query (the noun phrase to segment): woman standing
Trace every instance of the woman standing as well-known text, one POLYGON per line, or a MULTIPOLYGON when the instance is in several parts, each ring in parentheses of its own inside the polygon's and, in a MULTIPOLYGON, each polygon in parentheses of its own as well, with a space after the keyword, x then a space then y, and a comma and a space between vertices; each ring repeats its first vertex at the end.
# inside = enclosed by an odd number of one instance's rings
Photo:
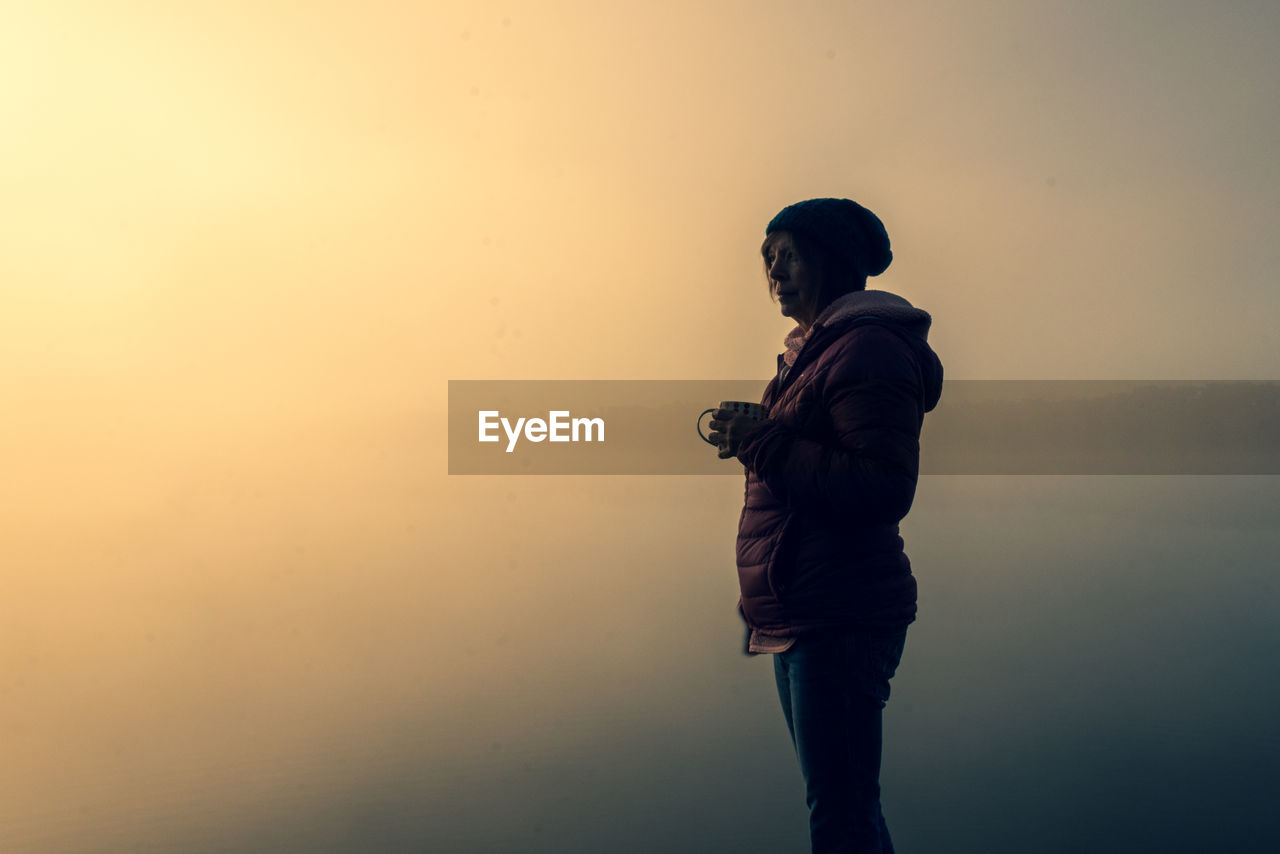
POLYGON ((851 200, 827 198, 804 201, 785 208, 768 224, 762 252, 770 295, 778 298, 782 314, 796 320, 762 400, 768 419, 756 422, 721 408, 710 425, 722 458, 735 457, 746 467, 746 489, 736 548, 741 595, 739 608, 747 627, 746 653, 772 653, 778 693, 806 785, 813 854, 893 852, 880 806, 881 715, 916 607, 916 586, 897 526, 912 504, 919 470, 919 437, 924 417, 940 400, 943 366, 926 342, 931 316, 892 293, 865 289, 866 278, 883 272, 892 259, 887 233, 876 215, 851 200))

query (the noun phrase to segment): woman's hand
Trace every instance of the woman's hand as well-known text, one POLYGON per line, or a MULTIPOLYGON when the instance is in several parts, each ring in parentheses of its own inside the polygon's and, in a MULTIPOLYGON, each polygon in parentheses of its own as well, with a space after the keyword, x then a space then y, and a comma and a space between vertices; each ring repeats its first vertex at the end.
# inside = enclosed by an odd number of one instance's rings
POLYGON ((707 438, 721 447, 718 456, 721 460, 734 457, 743 438, 755 428, 764 422, 750 417, 743 413, 736 413, 731 410, 720 408, 713 413, 713 420, 707 423, 711 431, 707 438))

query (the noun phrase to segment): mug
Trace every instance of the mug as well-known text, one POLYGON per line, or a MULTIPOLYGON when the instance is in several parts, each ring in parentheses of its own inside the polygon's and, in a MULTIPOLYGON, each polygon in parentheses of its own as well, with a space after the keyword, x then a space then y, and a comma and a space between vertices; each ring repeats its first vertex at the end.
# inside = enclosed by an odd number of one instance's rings
POLYGON ((703 434, 701 424, 702 419, 706 414, 715 412, 717 408, 729 410, 735 413, 741 413, 756 421, 763 420, 765 416, 764 407, 759 403, 743 401, 721 401, 718 407, 709 408, 701 413, 697 420, 697 430, 700 437, 709 444, 720 447, 717 443, 713 442, 703 434))

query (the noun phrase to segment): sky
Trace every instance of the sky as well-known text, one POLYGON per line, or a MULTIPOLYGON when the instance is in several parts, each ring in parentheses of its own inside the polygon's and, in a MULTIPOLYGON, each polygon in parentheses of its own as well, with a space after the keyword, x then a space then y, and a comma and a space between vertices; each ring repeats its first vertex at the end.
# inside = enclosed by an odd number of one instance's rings
MULTIPOLYGON (((856 198, 883 218, 895 261, 871 286, 902 295, 934 316, 930 339, 952 379, 1277 380, 1280 367, 1271 320, 1278 315, 1280 13, 1272 3, 1104 2, 491 3, 51 2, 9 9, 0 39, 0 539, 0 838, 6 851, 163 850, 652 850, 658 826, 681 829, 694 849, 803 850, 803 800, 766 670, 738 654, 732 546, 742 487, 737 477, 448 477, 446 422, 448 380, 767 379, 790 325, 766 296, 758 252, 765 224, 784 205, 817 195, 856 198), (496 820, 483 807, 495 797, 525 805, 496 820), (706 785, 721 796, 689 806, 706 785)), ((1280 595, 1262 572, 1278 555, 1274 478, 1031 478, 925 477, 903 532, 921 584, 921 611, 887 718, 886 812, 904 851, 969 838, 975 850, 1142 850, 1198 845, 1212 830, 1186 817, 1193 787, 1168 784, 1200 759, 1236 762, 1222 798, 1242 847, 1280 839, 1253 811, 1249 785, 1277 760, 1263 722, 1277 695, 1226 707, 1227 686, 1264 680, 1276 643, 1260 616, 1280 595), (1070 824, 1083 782, 1104 766, 1120 791, 1149 792, 1131 816, 1105 810, 1088 832, 1070 824), (1010 824, 956 793, 965 779, 1004 793, 1022 818, 1010 824), (1048 685, 1093 673, 1114 693, 1056 705, 1048 685), (1235 727, 1181 756, 1171 745, 1235 716, 1235 727), (938 709, 955 699, 980 726, 967 741, 938 709), (1131 640, 1136 671, 1105 657, 1107 631, 1131 640), (1096 724, 1061 739, 1034 725, 1066 716, 1096 724), (1003 743, 995 709, 1027 709, 1003 743), (1139 817, 1179 831, 1137 843, 1139 817), (1216 698, 1178 695, 1183 684, 1218 684, 1216 698), (1169 711, 1149 728, 1152 699, 1169 711)))

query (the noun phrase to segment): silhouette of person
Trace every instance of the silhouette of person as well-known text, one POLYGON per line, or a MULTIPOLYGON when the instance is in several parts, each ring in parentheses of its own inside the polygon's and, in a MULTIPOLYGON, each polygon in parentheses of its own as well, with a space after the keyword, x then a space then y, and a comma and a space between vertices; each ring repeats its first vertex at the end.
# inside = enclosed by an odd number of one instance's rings
POLYGON ((778 694, 806 786, 813 854, 877 854, 894 851, 880 805, 881 719, 910 624, 916 617, 916 585, 897 525, 912 505, 919 471, 919 437, 925 414, 939 403, 942 381, 942 363, 925 340, 932 318, 898 295, 866 288, 866 277, 881 274, 893 259, 887 232, 877 215, 849 199, 811 199, 786 207, 768 223, 761 251, 771 300, 776 295, 782 314, 796 320, 761 402, 768 417, 759 422, 718 408, 708 438, 721 445, 720 458, 736 457, 745 467, 746 491, 735 550, 741 593, 738 606, 746 627, 746 654, 772 654, 778 694))

